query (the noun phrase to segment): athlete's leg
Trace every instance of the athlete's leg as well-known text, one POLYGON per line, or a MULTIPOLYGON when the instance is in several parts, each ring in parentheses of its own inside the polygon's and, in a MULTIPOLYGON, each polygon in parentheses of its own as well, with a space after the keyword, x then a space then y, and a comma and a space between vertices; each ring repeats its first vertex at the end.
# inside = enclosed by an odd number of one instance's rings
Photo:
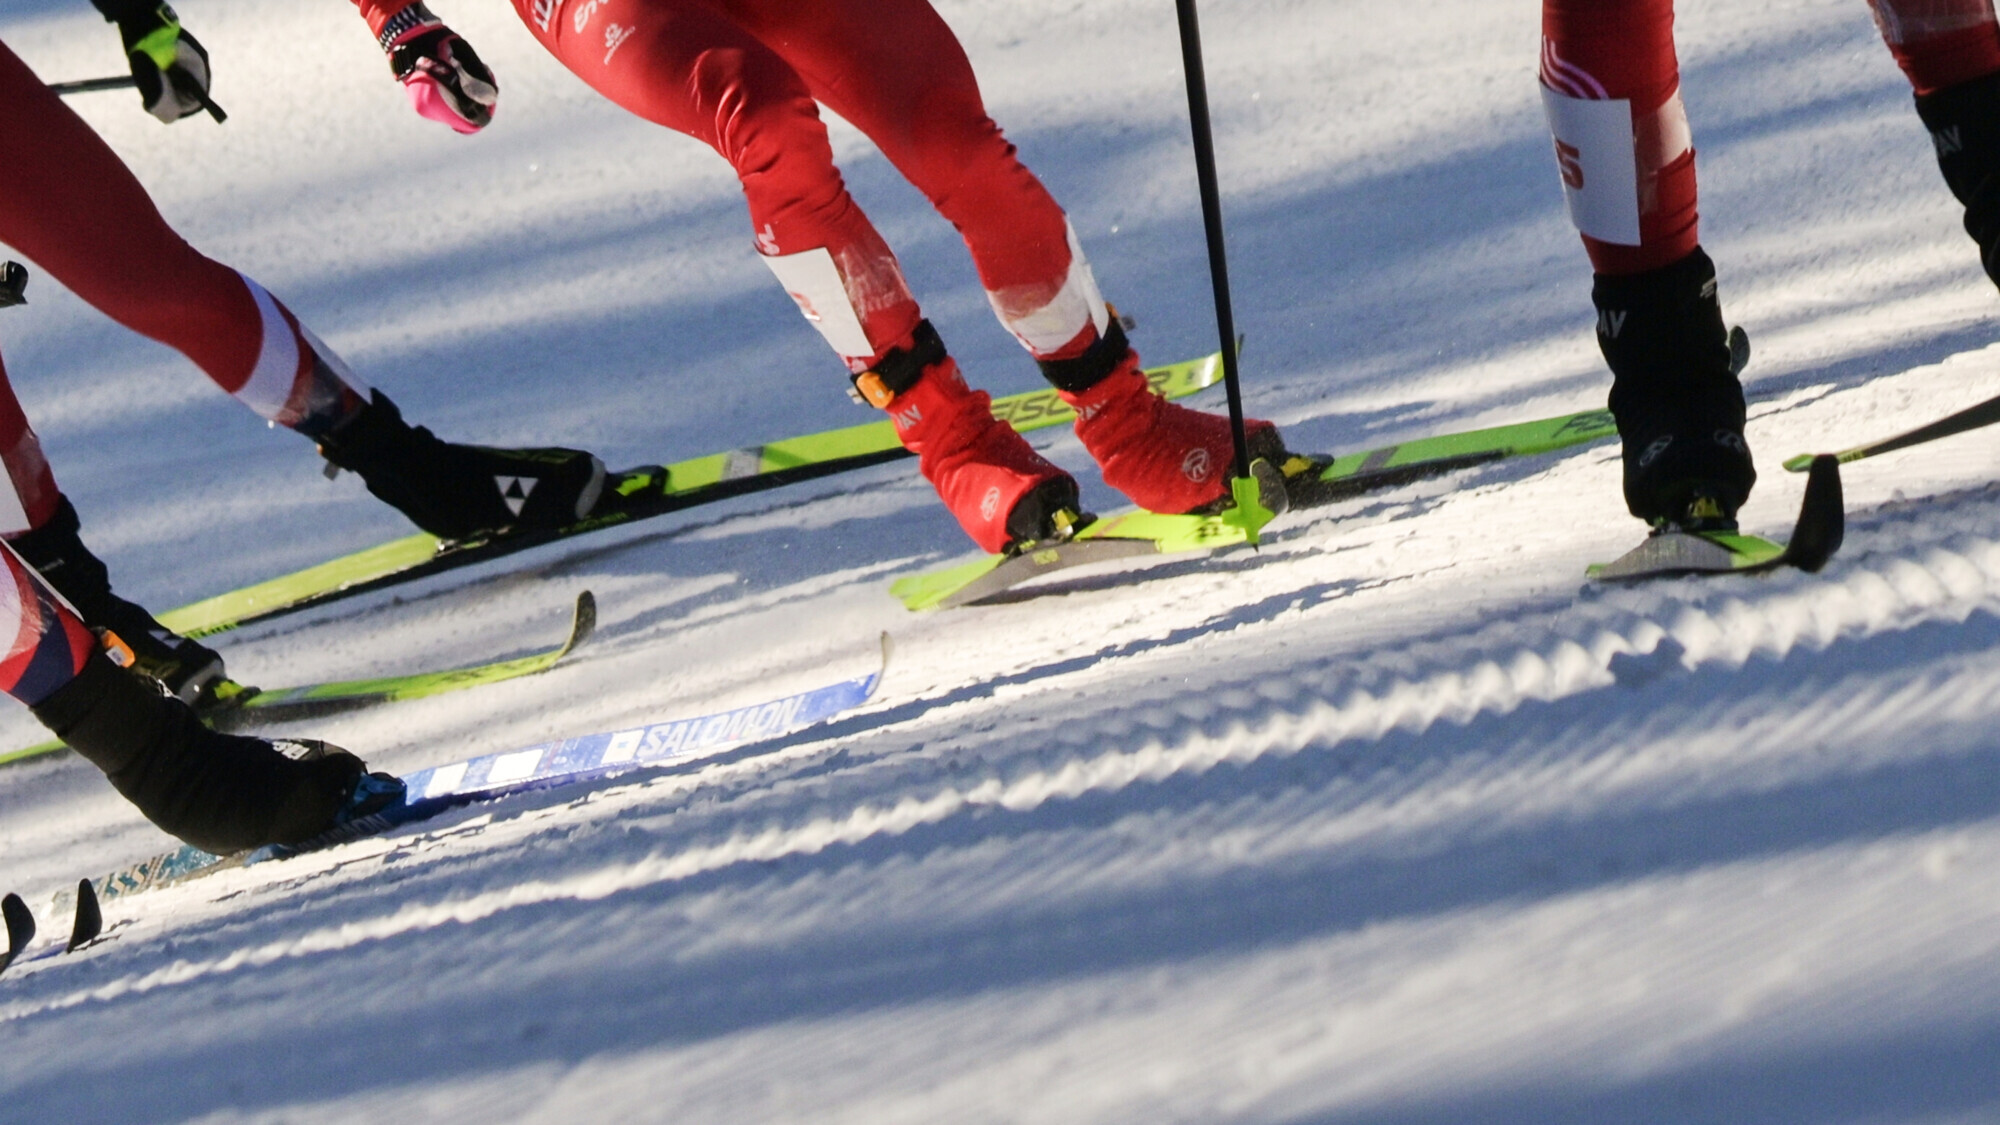
POLYGON ((1070 348, 1093 321, 1101 331, 1105 318, 1102 301, 1060 207, 1019 158, 985 109, 970 63, 952 32, 926 0, 832 0, 808 5, 772 0, 716 0, 724 10, 784 58, 804 80, 812 96, 859 128, 962 234, 1000 319, 1038 356, 1070 348))
POLYGON ((0 237, 98 309, 129 328, 182 351, 217 383, 265 417, 313 435, 352 409, 366 389, 330 360, 316 363, 310 334, 260 286, 194 250, 165 223, 137 180, 101 139, 0 43, 0 216, 0 237))
POLYGON ((1887 45, 1919 96, 1932 94, 1958 84, 2000 72, 2000 35, 1992 0, 1869 0, 1870 8, 1887 45))
MULTIPOLYGON (((0 635, 9 641, 0 651, 0 689, 31 707, 40 720, 107 775, 113 785, 158 826, 187 841, 217 852, 304 839, 329 827, 355 791, 363 766, 352 755, 335 751, 309 761, 290 759, 262 740, 219 735, 205 728, 187 705, 108 661, 93 630, 12 545, 32 536, 46 536, 68 511, 0 370, 0 450, 10 482, 0 489, 0 516, 16 531, 29 522, 26 509, 53 508, 35 532, 0 538, 0 635)), ((87 555, 69 562, 72 571, 101 563, 87 555)))
POLYGON ((106 630, 117 635, 116 648, 129 655, 132 668, 170 693, 193 704, 210 696, 227 674, 221 657, 205 646, 164 629, 144 608, 113 593, 106 566, 80 540, 80 520, 70 501, 59 492, 52 471, 0 365, 0 461, 6 472, 0 487, 0 537, 96 630, 106 630))
MULTIPOLYGON (((769 0, 715 0, 796 68, 816 98, 860 128, 962 234, 998 318, 1039 361, 1045 374, 1078 411, 1077 433, 1111 485, 1148 509, 1185 512, 1225 500, 1232 442, 1227 420, 1165 402, 1150 392, 1133 351, 1111 318, 1074 231, 1054 199, 1026 167, 987 113, 968 59, 952 32, 926 0, 830 0, 810 5, 769 0)), ((1250 431, 1258 453, 1278 451, 1275 428, 1253 420, 1250 431)))
POLYGON ((1965 207, 1964 227, 1980 247, 1982 261, 1990 277, 2000 284, 2000 29, 1991 0, 1871 0, 1871 7, 1886 42, 1914 88, 1917 111, 1932 136, 1936 156, 1948 187, 1965 207))
POLYGON ((703 141, 730 162, 741 183, 758 247, 831 345, 857 369, 912 332, 921 316, 892 252, 845 189, 816 105, 804 83, 785 61, 717 10, 697 0, 572 0, 544 26, 526 16, 529 28, 560 61, 604 96, 638 116, 703 141), (838 278, 831 294, 823 291, 829 280, 838 278))
POLYGON ((406 425, 386 399, 369 408, 371 390, 282 304, 256 282, 196 252, 166 224, 136 179, 94 132, 0 44, 0 241, 19 250, 91 304, 125 326, 182 351, 217 383, 261 416, 319 441, 336 462, 359 473, 373 492, 437 535, 461 537, 518 526, 547 527, 570 523, 592 509, 603 482, 603 466, 587 453, 571 450, 499 450, 450 444, 406 425), (496 479, 526 490, 524 497, 506 497, 496 479))
POLYGON ((1744 400, 1731 361, 1717 296, 1714 268, 1698 242, 1694 149, 1680 97, 1671 0, 1544 0, 1541 83, 1565 194, 1594 269, 1599 342, 1615 378, 1610 400, 1624 446, 1626 500, 1632 513, 1647 520, 1729 519, 1747 496, 1756 476, 1743 438, 1744 400))
POLYGON ((530 12, 527 25, 559 60, 604 95, 636 115, 699 139, 730 162, 742 184, 759 252, 804 313, 841 357, 872 402, 888 411, 905 445, 919 455, 921 470, 972 537, 989 550, 1038 534, 1044 513, 1074 502, 1074 483, 990 414, 988 395, 967 387, 936 333, 924 323, 894 255, 846 190, 811 92, 786 61, 716 8, 696 0, 576 0, 543 24, 530 12))
POLYGON ((6 376, 4 361, 0 361, 0 464, 4 464, 6 480, 0 483, 0 536, 12 536, 43 525, 55 514, 61 498, 51 468, 6 376))
MULTIPOLYGON (((38 719, 106 775, 115 788, 161 829, 207 850, 222 854, 266 844, 299 842, 331 827, 355 798, 364 767, 353 755, 331 748, 308 758, 292 759, 264 740, 218 734, 203 726, 190 708, 112 664, 99 651, 91 632, 8 547, 0 544, 0 634, 10 641, 0 652, 0 688, 31 707, 38 719)), ((393 799, 398 784, 391 780, 377 788, 393 799)))

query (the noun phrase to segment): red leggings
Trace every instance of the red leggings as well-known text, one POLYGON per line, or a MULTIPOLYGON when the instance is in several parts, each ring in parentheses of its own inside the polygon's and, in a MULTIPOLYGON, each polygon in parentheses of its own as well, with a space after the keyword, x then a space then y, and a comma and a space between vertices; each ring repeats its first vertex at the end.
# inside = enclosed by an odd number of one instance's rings
MULTIPOLYGON (((137 180, 106 144, 12 53, 0 43, 0 240, 120 324, 181 351, 221 386, 267 418, 298 427, 303 420, 299 410, 326 365, 314 363, 314 348, 289 312, 253 282, 196 251, 168 226, 137 180)), ((55 511, 56 485, 14 394, 0 367, 0 456, 14 489, 0 488, 0 535, 39 526, 55 511)))
MULTIPOLYGON (((1689 254, 1699 242, 1694 154, 1680 107, 1678 66, 1673 45, 1673 0, 1544 0, 1542 80, 1556 137, 1558 161, 1588 254, 1599 274, 1631 274, 1670 265, 1689 254), (1608 135, 1589 104, 1621 99, 1630 103, 1630 133, 1622 137, 1608 135), (1627 141, 1636 149, 1636 177, 1593 176, 1607 166, 1591 159, 1623 160, 1627 141)), ((2000 37, 1991 0, 1868 0, 1889 47, 1919 95, 2000 70, 2000 37)))
MULTIPOLYGON (((634 114, 697 138, 728 159, 741 181, 760 251, 773 257, 824 248, 830 253, 872 348, 878 352, 906 337, 921 317, 893 254, 845 188, 815 103, 823 104, 860 129, 962 234, 1000 318, 1014 330, 1054 301, 1072 275, 1065 215, 987 115, 968 59, 950 30, 925 0, 514 0, 524 21, 547 49, 591 86, 634 114)), ((1095 331, 1068 326, 1078 339, 1021 336, 1039 355, 1068 354, 1095 340, 1095 331)))

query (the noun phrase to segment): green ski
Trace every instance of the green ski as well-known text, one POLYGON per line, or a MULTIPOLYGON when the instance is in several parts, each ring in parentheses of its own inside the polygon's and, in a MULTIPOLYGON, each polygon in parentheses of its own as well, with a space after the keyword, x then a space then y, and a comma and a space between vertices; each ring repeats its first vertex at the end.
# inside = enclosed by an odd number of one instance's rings
POLYGON ((1691 532, 1676 530, 1657 531, 1643 543, 1613 562, 1589 566, 1586 574, 1593 580, 1626 582, 1689 574, 1753 573, 1789 566, 1809 572, 1820 571, 1839 547, 1844 536, 1844 504, 1837 457, 1822 454, 1812 461, 1806 492, 1790 541, 1784 544, 1734 531, 1691 532))
POLYGON ((1615 436, 1617 427, 1609 411, 1599 410, 1422 439, 1335 458, 1315 479, 1290 485, 1292 507, 1300 508, 1319 506, 1434 476, 1505 459, 1550 452, 1615 436))
MULTIPOLYGON (((594 597, 586 590, 577 598, 570 630, 563 644, 531 655, 444 671, 325 683, 262 691, 226 681, 219 707, 203 715, 210 726, 220 730, 239 730, 260 724, 321 716, 396 701, 413 700, 536 674, 556 665, 592 634, 597 620, 594 597)), ((62 742, 51 741, 0 755, 0 766, 64 750, 62 742)))
MULTIPOLYGON (((885 420, 682 461, 668 466, 645 466, 615 475, 607 483, 606 498, 589 518, 559 530, 505 535, 483 540, 447 542, 422 532, 161 614, 158 621, 181 635, 198 639, 252 622, 498 557, 557 540, 779 486, 908 457, 890 421, 885 420)), ((1050 388, 994 399, 993 413, 1025 432, 1071 421, 1075 414, 1050 388)), ((1169 398, 1185 397, 1213 385, 1220 377, 1219 355, 1210 356, 1147 371, 1153 389, 1169 398)))
POLYGON ((986 556, 966 564, 898 579, 890 589, 910 610, 947 609, 991 599, 1016 586, 1054 572, 1118 559, 1208 550, 1247 543, 1248 537, 1242 528, 1216 516, 1165 515, 1136 509, 1095 520, 1070 539, 1046 543, 1018 553, 986 556))
MULTIPOLYGON (((1318 506, 1424 478, 1500 460, 1544 453, 1616 436, 1616 422, 1608 410, 1596 410, 1521 423, 1433 437, 1336 458, 1314 481, 1294 482, 1288 487, 1293 508, 1318 506)), ((1728 330, 1731 374, 1740 375, 1751 359, 1751 347, 1747 332, 1739 326, 1728 330)))
MULTIPOLYGON (((1057 571, 1114 559, 1215 549, 1249 541, 1243 530, 1216 516, 1170 516, 1133 509, 1094 521, 1071 539, 1008 555, 992 555, 966 564, 896 580, 890 591, 912 610, 956 607, 990 599, 1021 583, 1057 571)), ((1428 477, 1504 459, 1549 452, 1615 436, 1615 425, 1608 411, 1587 411, 1534 421, 1426 438, 1336 458, 1315 476, 1288 481, 1285 488, 1291 509, 1321 506, 1428 477)))

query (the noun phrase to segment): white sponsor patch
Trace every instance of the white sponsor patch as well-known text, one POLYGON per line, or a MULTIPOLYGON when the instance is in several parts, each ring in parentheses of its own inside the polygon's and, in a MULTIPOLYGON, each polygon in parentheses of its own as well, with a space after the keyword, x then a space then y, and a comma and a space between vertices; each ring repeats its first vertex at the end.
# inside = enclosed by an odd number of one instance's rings
POLYGON ((489 770, 487 780, 490 785, 527 779, 535 773, 542 756, 541 747, 503 755, 495 759, 489 770))
POLYGON ((642 728, 618 732, 612 736, 600 760, 603 763, 625 762, 633 759, 646 732, 642 728))
POLYGON ((1055 351, 1075 339, 1087 324, 1094 326, 1101 335, 1109 325, 1109 312, 1073 227, 1065 218, 1066 241, 1071 256, 1068 271, 1061 288, 1046 302, 1029 309, 1019 309, 1009 293, 988 292, 988 299, 1001 323, 1033 354, 1042 355, 1055 351))
POLYGON ((842 276, 829 250, 822 247, 787 255, 762 255, 762 259, 805 316, 841 357, 871 359, 874 351, 848 293, 842 276))
POLYGON ((1641 241, 1635 139, 1629 99, 1593 100, 1571 97, 1543 86, 1542 93, 1568 207, 1575 227, 1583 234, 1606 243, 1637 246, 1641 241))
POLYGON ((439 768, 434 771, 427 784, 423 796, 439 796, 451 793, 461 782, 467 770, 469 763, 459 762, 439 768))

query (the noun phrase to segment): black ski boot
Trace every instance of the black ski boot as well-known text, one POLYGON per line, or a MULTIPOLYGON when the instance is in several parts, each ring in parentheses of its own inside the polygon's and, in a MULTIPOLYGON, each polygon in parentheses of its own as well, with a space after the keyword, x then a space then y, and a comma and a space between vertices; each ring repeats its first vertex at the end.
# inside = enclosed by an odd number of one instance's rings
POLYGON ((572 524, 590 513, 602 492, 606 473, 602 461, 587 452, 560 448, 511 449, 449 443, 436 438, 427 428, 408 426, 393 402, 377 389, 371 402, 318 439, 322 452, 333 465, 359 474, 371 493, 406 514, 419 528, 445 539, 461 540, 514 531, 551 530, 572 524))
POLYGON ((116 657, 126 657, 133 670, 183 702, 204 710, 217 705, 217 690, 227 686, 223 660, 216 652, 161 625, 147 610, 112 593, 105 564, 94 556, 80 540, 80 520, 68 497, 60 497, 57 512, 44 526, 11 538, 8 544, 66 600, 116 657))
POLYGON ((1931 136, 1941 172, 1950 190, 1965 207, 1964 228, 1979 246, 1982 263, 1990 278, 2000 285, 2000 72, 1914 98, 1917 111, 1931 136))
POLYGON ((343 750, 315 743, 299 744, 304 752, 292 758, 266 740, 220 734, 203 725, 188 706, 159 693, 100 654, 93 654, 72 680, 32 708, 36 718, 108 777, 114 787, 159 828, 188 843, 221 856, 265 845, 300 843, 402 799, 401 785, 385 775, 368 775, 360 759, 343 750))
POLYGON ((1631 514, 1658 527, 1694 521, 1702 531, 1734 526, 1734 516, 1757 479, 1744 435, 1746 410, 1718 300, 1713 263, 1701 249, 1667 267, 1631 276, 1598 276, 1593 291, 1599 345, 1615 377, 1609 401, 1622 441, 1625 498, 1631 514))
POLYGON ((1036 545, 1069 540, 1079 530, 1095 520, 1095 516, 1082 510, 1078 487, 1073 477, 1064 475, 1042 482, 1020 498, 1008 515, 1006 526, 1010 541, 1005 553, 1013 554, 1036 545))

